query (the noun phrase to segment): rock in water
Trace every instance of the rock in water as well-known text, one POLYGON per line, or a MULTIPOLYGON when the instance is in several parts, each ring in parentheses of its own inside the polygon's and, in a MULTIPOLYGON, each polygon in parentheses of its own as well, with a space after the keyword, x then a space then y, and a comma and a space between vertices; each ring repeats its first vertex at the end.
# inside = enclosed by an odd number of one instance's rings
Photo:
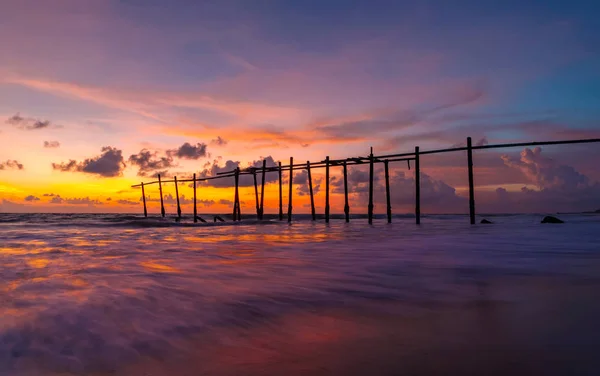
POLYGON ((551 216, 545 216, 541 222, 542 223, 563 223, 565 222, 555 217, 551 216))
POLYGON ((486 219, 482 219, 480 223, 483 224, 492 224, 494 223, 486 219))

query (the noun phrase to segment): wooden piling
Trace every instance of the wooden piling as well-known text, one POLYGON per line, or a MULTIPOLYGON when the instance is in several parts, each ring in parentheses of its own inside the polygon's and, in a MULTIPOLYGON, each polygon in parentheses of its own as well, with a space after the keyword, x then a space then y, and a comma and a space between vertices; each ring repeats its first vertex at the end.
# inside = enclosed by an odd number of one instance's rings
POLYGON ((469 193, 469 206, 470 222, 473 226, 475 223, 475 206, 474 191, 473 168, 472 145, 472 141, 471 137, 467 137, 467 145, 468 167, 469 193))
POLYGON ((159 191, 160 197, 161 209, 161 213, 162 217, 165 217, 165 211, 163 197, 162 189, 161 178, 160 174, 158 174, 159 191))
POLYGON ((257 181, 256 172, 257 171, 253 170, 254 187, 255 193, 255 199, 256 207, 257 219, 260 219, 260 210, 258 194, 258 190, 257 181))
POLYGON ((240 169, 238 166, 236 169, 236 204, 235 202, 237 213, 237 221, 241 221, 242 220, 241 215, 241 209, 239 193, 239 179, 240 169))
POLYGON ((288 223, 291 223, 292 219, 292 206, 293 186, 293 157, 290 157, 290 162, 289 183, 289 187, 288 208, 288 223))
POLYGON ((282 188, 282 167, 281 162, 278 162, 279 185, 279 221, 283 220, 283 213, 282 188))
POLYGON ((348 196, 348 191, 347 170, 347 165, 345 160, 343 163, 344 187, 344 192, 345 204, 344 208, 345 218, 346 223, 349 223, 350 219, 350 210, 348 196))
POLYGON ((141 183, 142 195, 143 201, 144 217, 147 217, 147 211, 146 200, 144 187, 144 183, 143 182, 141 183))
POLYGON ((416 224, 420 224, 420 214, 421 216, 420 207, 420 165, 419 148, 417 145, 415 148, 415 212, 416 224))
POLYGON ((198 219, 197 218, 197 198, 196 175, 194 172, 193 177, 193 211, 194 223, 197 223, 198 219))
POLYGON ((266 160, 264 159, 263 158, 262 173, 261 195, 260 206, 260 220, 263 220, 264 216, 264 192, 265 188, 266 170, 266 160))
POLYGON ((316 213, 314 201, 314 196, 313 192, 312 179, 310 161, 307 161, 307 167, 308 179, 310 196, 311 206, 311 210, 312 220, 315 221, 316 219, 316 213))
POLYGON ((239 183, 239 168, 236 168, 234 178, 234 192, 233 213, 232 218, 233 222, 238 220, 237 216, 238 212, 238 208, 239 190, 238 191, 239 183))
POLYGON ((325 166, 326 171, 325 184, 325 194, 326 198, 325 205, 325 222, 329 224, 330 216, 330 206, 329 185, 329 172, 330 160, 329 156, 326 156, 325 162, 326 168, 325 166))
POLYGON ((369 172, 369 193, 368 216, 368 223, 371 224, 373 223, 373 211, 374 207, 373 202, 373 192, 374 170, 374 160, 373 151, 371 147, 371 152, 369 156, 370 169, 369 172))
POLYGON ((178 194, 178 187, 177 178, 175 175, 174 180, 175 187, 176 193, 177 211, 178 218, 181 218, 182 211, 181 211, 179 195, 178 194))
POLYGON ((386 160, 384 161, 385 173, 386 194, 387 206, 387 218, 388 224, 392 222, 391 198, 390 194, 389 175, 389 162, 390 161, 386 160))

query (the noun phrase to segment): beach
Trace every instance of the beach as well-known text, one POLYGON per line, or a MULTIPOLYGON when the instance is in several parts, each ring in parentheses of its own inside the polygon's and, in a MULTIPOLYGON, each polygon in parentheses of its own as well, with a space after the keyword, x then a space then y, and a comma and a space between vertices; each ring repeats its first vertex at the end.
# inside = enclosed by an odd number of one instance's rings
POLYGON ((599 215, 563 215, 564 225, 540 224, 541 215, 510 215, 489 217, 495 224, 470 226, 466 216, 425 216, 419 227, 410 216, 397 216, 391 225, 379 216, 372 227, 362 218, 353 218, 349 225, 336 218, 328 225, 299 216, 291 225, 274 220, 202 225, 132 215, 25 215, 0 214, 0 373, 12 375, 232 375, 465 374, 469 375, 544 374, 593 375, 600 364, 596 354, 600 348, 598 292, 600 288, 599 215))

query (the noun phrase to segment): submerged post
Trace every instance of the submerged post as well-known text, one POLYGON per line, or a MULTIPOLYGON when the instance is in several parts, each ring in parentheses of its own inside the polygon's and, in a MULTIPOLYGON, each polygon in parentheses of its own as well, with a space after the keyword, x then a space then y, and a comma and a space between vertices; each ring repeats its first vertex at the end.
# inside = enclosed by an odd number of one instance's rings
POLYGON ((467 137, 467 145, 468 167, 469 191, 469 206, 470 222, 472 225, 475 224, 475 207, 474 190, 473 169, 472 146, 472 142, 471 137, 467 137))
POLYGON ((161 208, 161 213, 162 217, 165 217, 165 210, 164 206, 162 190, 162 186, 160 174, 158 174, 159 189, 161 208))
POLYGON ((174 178, 174 182, 175 186, 176 194, 177 210, 178 218, 181 218, 181 213, 180 202, 178 192, 178 185, 176 175, 174 178))
POLYGON ((391 199, 390 193, 389 176, 389 162, 390 161, 386 160, 384 161, 385 173, 386 194, 387 206, 387 219, 388 223, 392 223, 391 199))
POLYGON ((308 179, 310 196, 311 206, 311 210, 312 220, 315 221, 316 219, 316 214, 314 200, 313 188, 312 183, 312 179, 310 161, 307 161, 307 165, 308 179))
POLYGON ((368 223, 371 224, 373 223, 373 211, 374 207, 373 202, 373 191, 374 169, 374 159, 372 147, 371 148, 371 152, 369 156, 370 167, 369 174, 369 193, 368 216, 368 223))
POLYGON ((415 148, 415 212, 416 224, 420 224, 420 169, 419 148, 417 145, 415 148))
POLYGON ((264 191, 265 187, 266 171, 266 159, 263 159, 262 172, 262 180, 261 191, 260 212, 260 219, 263 220, 264 216, 264 191))
POLYGON ((325 162, 326 164, 325 191, 326 198, 325 209, 325 219, 326 223, 329 223, 330 212, 329 191, 329 167, 330 165, 329 156, 326 156, 325 162))
POLYGON ((197 196, 196 179, 196 175, 194 172, 193 177, 193 217, 194 223, 197 223, 198 219, 197 218, 197 196))
POLYGON ((282 171, 281 162, 278 162, 279 184, 279 219, 280 221, 283 220, 283 215, 282 196, 282 171))
POLYGON ((290 157, 290 164, 289 183, 289 187, 288 208, 288 222, 289 224, 292 220, 292 204, 293 184, 293 157, 290 157))
POLYGON ((350 219, 349 213, 350 211, 348 196, 348 192, 347 171, 347 165, 345 161, 343 163, 344 187, 345 204, 344 208, 345 216, 346 223, 349 223, 350 219))
POLYGON ((256 208, 257 218, 260 219, 260 210, 258 194, 257 179, 255 170, 253 170, 254 188, 255 192, 255 196, 256 208))
POLYGON ((141 183, 142 193, 143 205, 144 213, 144 217, 147 217, 147 211, 146 200, 144 187, 144 183, 143 182, 141 183))

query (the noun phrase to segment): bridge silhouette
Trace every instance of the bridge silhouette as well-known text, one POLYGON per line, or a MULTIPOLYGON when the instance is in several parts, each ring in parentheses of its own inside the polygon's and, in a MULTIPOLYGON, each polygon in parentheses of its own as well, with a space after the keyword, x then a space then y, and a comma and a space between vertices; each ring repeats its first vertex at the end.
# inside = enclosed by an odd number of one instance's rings
POLYGON ((370 154, 365 157, 361 156, 342 159, 330 159, 328 155, 324 160, 317 162, 311 162, 295 163, 292 156, 287 166, 278 161, 278 166, 267 166, 264 158, 262 167, 237 168, 230 171, 218 173, 214 176, 198 177, 194 174, 192 178, 167 180, 161 180, 161 176, 157 175, 157 180, 135 185, 131 188, 141 187, 144 207, 144 216, 148 217, 145 192, 145 187, 158 183, 159 189, 162 218, 166 215, 161 184, 168 183, 175 183, 178 220, 182 217, 178 188, 178 183, 187 182, 193 182, 193 210, 194 222, 203 219, 198 216, 197 207, 196 183, 217 179, 234 179, 234 199, 232 213, 233 221, 241 221, 241 213, 239 197, 239 176, 244 175, 252 175, 254 179, 254 186, 256 205, 256 215, 259 220, 264 219, 264 192, 266 173, 278 172, 279 181, 279 220, 284 220, 282 193, 282 175, 283 171, 289 171, 289 189, 287 215, 287 221, 291 223, 293 214, 293 176, 294 170, 302 169, 307 171, 311 206, 312 220, 316 220, 316 215, 311 170, 325 168, 325 223, 330 222, 330 168, 342 166, 343 172, 345 207, 344 205, 345 222, 350 222, 350 209, 348 195, 347 166, 369 164, 369 186, 368 223, 372 224, 374 215, 373 208, 374 164, 384 164, 387 208, 387 222, 391 224, 392 214, 389 175, 389 164, 396 162, 406 162, 410 170, 410 161, 414 161, 415 181, 415 207, 414 211, 416 224, 421 224, 420 172, 421 167, 420 156, 463 151, 467 151, 467 170, 469 186, 469 216, 471 224, 475 224, 475 205, 473 159, 473 151, 477 150, 552 145, 595 143, 600 142, 600 138, 588 139, 510 143, 479 145, 473 146, 471 137, 467 137, 466 146, 422 151, 417 145, 413 152, 409 152, 374 156, 372 147, 370 154), (261 175, 261 192, 259 201, 257 174, 261 175))

